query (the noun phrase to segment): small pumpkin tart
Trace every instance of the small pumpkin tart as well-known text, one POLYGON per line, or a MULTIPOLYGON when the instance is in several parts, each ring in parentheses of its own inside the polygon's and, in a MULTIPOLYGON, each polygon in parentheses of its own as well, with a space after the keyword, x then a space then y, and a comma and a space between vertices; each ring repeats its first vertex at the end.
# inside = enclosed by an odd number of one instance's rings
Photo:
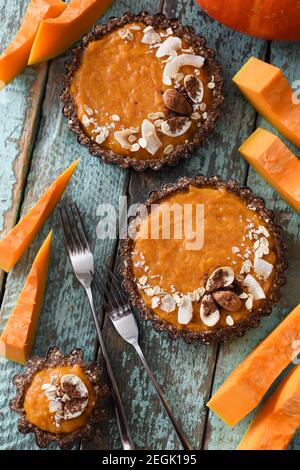
POLYGON ((113 18, 103 25, 97 25, 72 52, 72 58, 66 64, 67 73, 64 77, 64 88, 61 95, 64 106, 63 112, 68 119, 69 126, 77 135, 80 143, 88 146, 91 154, 102 158, 105 162, 115 163, 124 168, 132 167, 137 170, 143 170, 148 167, 158 170, 165 164, 175 164, 179 157, 188 157, 193 147, 201 145, 207 135, 211 132, 220 113, 223 83, 219 65, 215 60, 213 51, 206 48, 204 38, 196 35, 190 26, 183 27, 177 19, 168 20, 163 14, 152 16, 144 12, 138 15, 127 13, 120 18, 113 18))
POLYGON ((224 341, 233 336, 242 336, 248 328, 257 326, 262 315, 271 314, 271 305, 279 299, 279 288, 285 283, 284 270, 286 266, 281 230, 274 222, 274 213, 266 209, 263 200, 253 196, 251 189, 239 187, 235 180, 223 181, 218 177, 206 178, 200 175, 194 178, 181 177, 176 183, 164 185, 160 191, 153 192, 137 216, 130 221, 128 235, 121 248, 122 263, 119 269, 124 278, 123 285, 129 295, 133 305, 139 308, 142 316, 151 319, 156 330, 166 330, 173 339, 182 336, 188 342, 199 340, 207 344, 215 340, 224 341))
POLYGON ((45 358, 32 357, 27 363, 27 370, 23 375, 19 374, 14 377, 13 382, 17 390, 17 396, 9 402, 11 409, 21 415, 19 422, 19 431, 25 434, 31 432, 35 433, 37 445, 42 448, 46 448, 51 442, 55 442, 63 449, 71 448, 77 440, 90 438, 93 432, 95 423, 105 419, 105 413, 103 407, 103 401, 109 394, 107 386, 100 383, 100 370, 98 364, 85 364, 83 360, 83 353, 80 349, 76 349, 66 356, 62 354, 58 347, 51 347, 45 358))

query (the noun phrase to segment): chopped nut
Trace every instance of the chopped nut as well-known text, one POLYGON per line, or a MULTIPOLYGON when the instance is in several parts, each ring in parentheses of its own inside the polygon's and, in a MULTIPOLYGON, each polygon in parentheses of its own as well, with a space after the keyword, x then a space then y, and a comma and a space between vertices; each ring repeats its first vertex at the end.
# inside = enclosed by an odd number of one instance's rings
POLYGON ((166 155, 170 154, 174 149, 174 145, 170 144, 166 147, 165 148, 163 153, 166 155))
POLYGON ((137 137, 134 135, 129 135, 128 140, 129 143, 134 143, 136 141, 137 137))
POLYGON ((100 145, 100 144, 104 142, 107 137, 108 137, 109 133, 108 129, 106 127, 102 127, 99 133, 96 137, 95 139, 96 143, 100 145))
POLYGON ((201 117, 201 115, 197 112, 193 112, 190 116, 191 119, 195 120, 199 120, 201 117))
POLYGON ((190 127, 191 125, 191 121, 189 118, 185 117, 177 116, 179 117, 173 117, 167 120, 162 124, 161 129, 162 133, 170 137, 177 137, 182 135, 185 134, 190 127))
POLYGON ((154 113, 149 113, 148 115, 148 119, 152 120, 156 120, 160 118, 164 118, 165 114, 162 112, 152 112, 154 113))
POLYGON ((206 294, 202 299, 200 307, 200 318, 205 325, 211 327, 215 325, 219 322, 220 318, 220 313, 215 302, 211 294, 206 294))
POLYGON ((140 149, 140 145, 137 143, 133 144, 130 148, 131 153, 132 152, 136 152, 140 149))
POLYGON ((207 88, 212 89, 216 88, 215 87, 215 83, 211 82, 210 81, 207 85, 207 88))
POLYGON ((93 110, 88 106, 85 104, 83 106, 87 114, 90 116, 93 114, 93 110))
POLYGON ((111 120, 113 121, 117 121, 115 122, 120 121, 120 116, 116 114, 112 114, 114 115, 111 115, 111 120))
POLYGON ((228 267, 224 266, 226 267, 221 267, 215 270, 211 275, 208 280, 206 284, 206 290, 211 291, 226 287, 227 287, 233 283, 234 279, 234 273, 232 269, 233 268, 228 267))
POLYGON ((142 276, 139 280, 139 284, 143 286, 144 285, 147 283, 147 278, 148 280, 147 276, 142 276))
POLYGON ((222 307, 226 310, 233 312, 239 310, 241 306, 241 300, 238 295, 231 291, 217 291, 212 293, 212 295, 215 301, 222 307))
POLYGON ((184 95, 183 95, 178 91, 173 88, 169 88, 164 92, 163 97, 163 101, 166 107, 172 111, 179 114, 188 115, 192 113, 192 107, 191 105, 185 97, 184 95))
POLYGON ((126 149, 130 149, 131 146, 128 140, 128 138, 130 135, 137 134, 138 131, 137 130, 133 128, 128 128, 130 129, 124 129, 120 131, 116 131, 114 134, 114 136, 116 140, 121 146, 122 148, 126 149))
POLYGON ((183 81, 184 75, 184 74, 180 72, 178 72, 174 77, 175 81, 180 82, 182 79, 183 81))
POLYGON ((126 40, 133 41, 134 37, 133 33, 131 31, 127 30, 120 30, 122 31, 118 31, 120 32, 118 33, 121 38, 121 39, 126 40))
POLYGON ((160 303, 160 297, 156 296, 152 297, 151 307, 154 309, 158 307, 160 303))
POLYGON ((227 315, 226 318, 226 324, 229 326, 233 326, 234 324, 234 320, 232 316, 231 315, 227 315))
POLYGON ((82 123, 85 127, 89 127, 91 122, 87 115, 84 114, 82 117, 82 123))
POLYGON ((138 142, 141 148, 146 148, 147 146, 147 141, 145 139, 141 138, 139 138, 138 142))
POLYGON ((194 75, 187 75, 184 79, 184 85, 187 93, 190 98, 193 102, 198 104, 202 102, 204 94, 204 87, 202 81, 194 75))
POLYGON ((163 74, 163 82, 166 86, 172 84, 172 80, 179 71, 182 66, 189 65, 199 68, 203 66, 205 60, 202 56, 190 54, 181 54, 170 61, 166 63, 163 74))

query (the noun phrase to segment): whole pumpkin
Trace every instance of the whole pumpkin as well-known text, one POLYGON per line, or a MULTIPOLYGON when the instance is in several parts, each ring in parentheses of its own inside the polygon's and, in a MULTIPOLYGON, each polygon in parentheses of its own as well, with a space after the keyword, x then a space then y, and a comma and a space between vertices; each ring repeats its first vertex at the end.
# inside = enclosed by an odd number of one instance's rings
POLYGON ((195 0, 208 14, 221 23, 235 30, 245 33, 249 35, 271 40, 300 40, 300 0, 195 0))

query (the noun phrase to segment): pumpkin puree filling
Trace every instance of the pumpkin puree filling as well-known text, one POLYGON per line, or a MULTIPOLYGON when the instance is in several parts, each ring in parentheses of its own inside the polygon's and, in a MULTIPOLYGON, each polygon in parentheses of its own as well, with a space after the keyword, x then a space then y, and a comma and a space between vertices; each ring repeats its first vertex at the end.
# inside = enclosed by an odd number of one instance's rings
POLYGON ((95 404, 95 396, 93 387, 89 379, 80 366, 76 364, 72 366, 48 367, 36 373, 26 393, 24 401, 24 409, 28 421, 42 430, 57 434, 70 433, 84 426, 92 412, 95 404))
POLYGON ((274 277, 276 258, 273 235, 268 231, 266 223, 259 214, 249 208, 241 198, 223 188, 214 188, 189 186, 187 191, 174 193, 163 198, 159 205, 149 209, 147 216, 140 221, 133 243, 132 258, 133 275, 140 295, 145 303, 161 318, 180 329, 185 328, 197 332, 233 326, 237 322, 244 319, 265 300, 271 288, 274 277), (193 246, 197 249, 191 249, 191 241, 195 241, 195 234, 201 232, 201 227, 197 226, 196 211, 197 205, 203 205, 203 245, 193 246), (185 217, 177 216, 186 210, 189 204, 191 208, 193 234, 183 228, 181 238, 178 237, 178 219, 181 224, 185 217), (165 220, 170 220, 170 239, 163 238, 163 215, 165 220), (152 227, 158 227, 155 237, 151 236, 154 232, 152 227), (177 210, 172 210, 177 204, 177 210))
POLYGON ((177 145, 188 143, 207 117, 211 101, 211 90, 215 87, 214 76, 207 77, 204 58, 196 54, 185 39, 175 36, 171 28, 165 30, 146 26, 140 21, 119 28, 88 44, 84 51, 80 65, 73 77, 70 90, 77 109, 77 115, 87 135, 103 148, 123 156, 144 160, 160 158, 172 152, 177 145))

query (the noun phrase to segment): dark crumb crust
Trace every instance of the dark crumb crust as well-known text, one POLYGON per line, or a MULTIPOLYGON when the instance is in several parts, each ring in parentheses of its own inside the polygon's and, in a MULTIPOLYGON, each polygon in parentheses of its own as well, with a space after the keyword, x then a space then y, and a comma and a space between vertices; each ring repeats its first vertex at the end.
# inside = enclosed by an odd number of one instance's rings
POLYGON ((254 196, 251 189, 247 187, 240 187, 235 179, 231 179, 225 182, 218 176, 207 178, 202 175, 198 175, 194 178, 182 177, 174 183, 168 183, 162 186, 160 190, 150 193, 149 197, 146 203, 148 209, 153 203, 158 203, 167 196, 176 192, 182 191, 186 191, 190 185, 202 188, 206 187, 217 188, 224 188, 240 197, 246 205, 260 215, 266 224, 275 241, 274 247, 276 256, 275 275, 273 283, 268 296, 262 305, 250 313, 247 318, 237 322, 234 326, 212 330, 204 332, 194 332, 186 328, 180 329, 157 316, 153 310, 148 306, 144 302, 140 295, 134 279, 131 254, 133 249, 133 244, 134 240, 127 238, 123 243, 120 249, 121 261, 119 270, 123 277, 122 285, 124 289, 129 295, 130 300, 133 306, 139 309, 142 318, 151 320, 156 331, 166 331, 173 340, 181 336, 188 344, 196 340, 208 344, 216 341, 225 342, 232 336, 242 337, 249 328, 256 328, 259 324, 260 318, 270 314, 272 309, 272 305, 278 301, 280 297, 279 289, 287 282, 284 274, 287 264, 284 254, 285 250, 285 246, 282 236, 282 229, 274 222, 275 214, 271 211, 266 209, 264 200, 254 196))
POLYGON ((63 113, 68 120, 69 127, 76 135, 79 143, 87 146, 91 155, 99 157, 106 163, 114 163, 123 168, 133 167, 137 171, 142 171, 149 167, 155 170, 160 170, 164 164, 175 165, 180 158, 187 158, 195 147, 201 146, 206 137, 211 133, 220 113, 220 107, 223 100, 222 92, 223 82, 221 75, 221 67, 215 59, 215 52, 205 47, 205 39, 195 34, 194 29, 189 26, 184 26, 176 19, 169 19, 161 13, 153 16, 144 11, 137 15, 129 12, 118 18, 113 17, 105 24, 96 26, 90 33, 84 36, 80 44, 72 50, 72 58, 65 63, 67 73, 62 77, 63 87, 60 97, 64 104, 63 113), (207 119, 188 143, 176 146, 174 150, 169 154, 156 159, 138 160, 133 157, 123 156, 112 151, 104 149, 86 134, 77 115, 77 109, 70 90, 73 77, 81 63, 84 52, 89 43, 99 39, 108 33, 120 27, 135 22, 141 22, 148 26, 165 29, 171 27, 175 34, 188 42, 193 48, 196 54, 204 56, 208 76, 214 76, 215 87, 211 92, 212 100, 207 119))
POLYGON ((41 448, 46 448, 51 442, 55 442, 62 449, 71 449, 75 442, 81 439, 88 439, 92 437, 95 423, 105 419, 106 415, 102 407, 102 401, 109 396, 109 390, 107 386, 100 383, 100 372, 99 364, 94 363, 84 364, 83 352, 79 349, 75 349, 66 356, 64 356, 58 347, 51 347, 48 352, 45 358, 33 357, 27 362, 25 374, 17 374, 13 379, 13 383, 16 388, 17 392, 16 396, 10 402, 10 408, 15 412, 21 415, 18 425, 19 431, 24 434, 32 432, 36 435, 36 444, 41 448), (95 406, 85 425, 78 429, 70 433, 60 434, 55 434, 47 432, 28 422, 24 409, 24 401, 26 393, 36 373, 48 367, 67 366, 72 366, 76 364, 80 365, 93 386, 95 394, 95 406))

